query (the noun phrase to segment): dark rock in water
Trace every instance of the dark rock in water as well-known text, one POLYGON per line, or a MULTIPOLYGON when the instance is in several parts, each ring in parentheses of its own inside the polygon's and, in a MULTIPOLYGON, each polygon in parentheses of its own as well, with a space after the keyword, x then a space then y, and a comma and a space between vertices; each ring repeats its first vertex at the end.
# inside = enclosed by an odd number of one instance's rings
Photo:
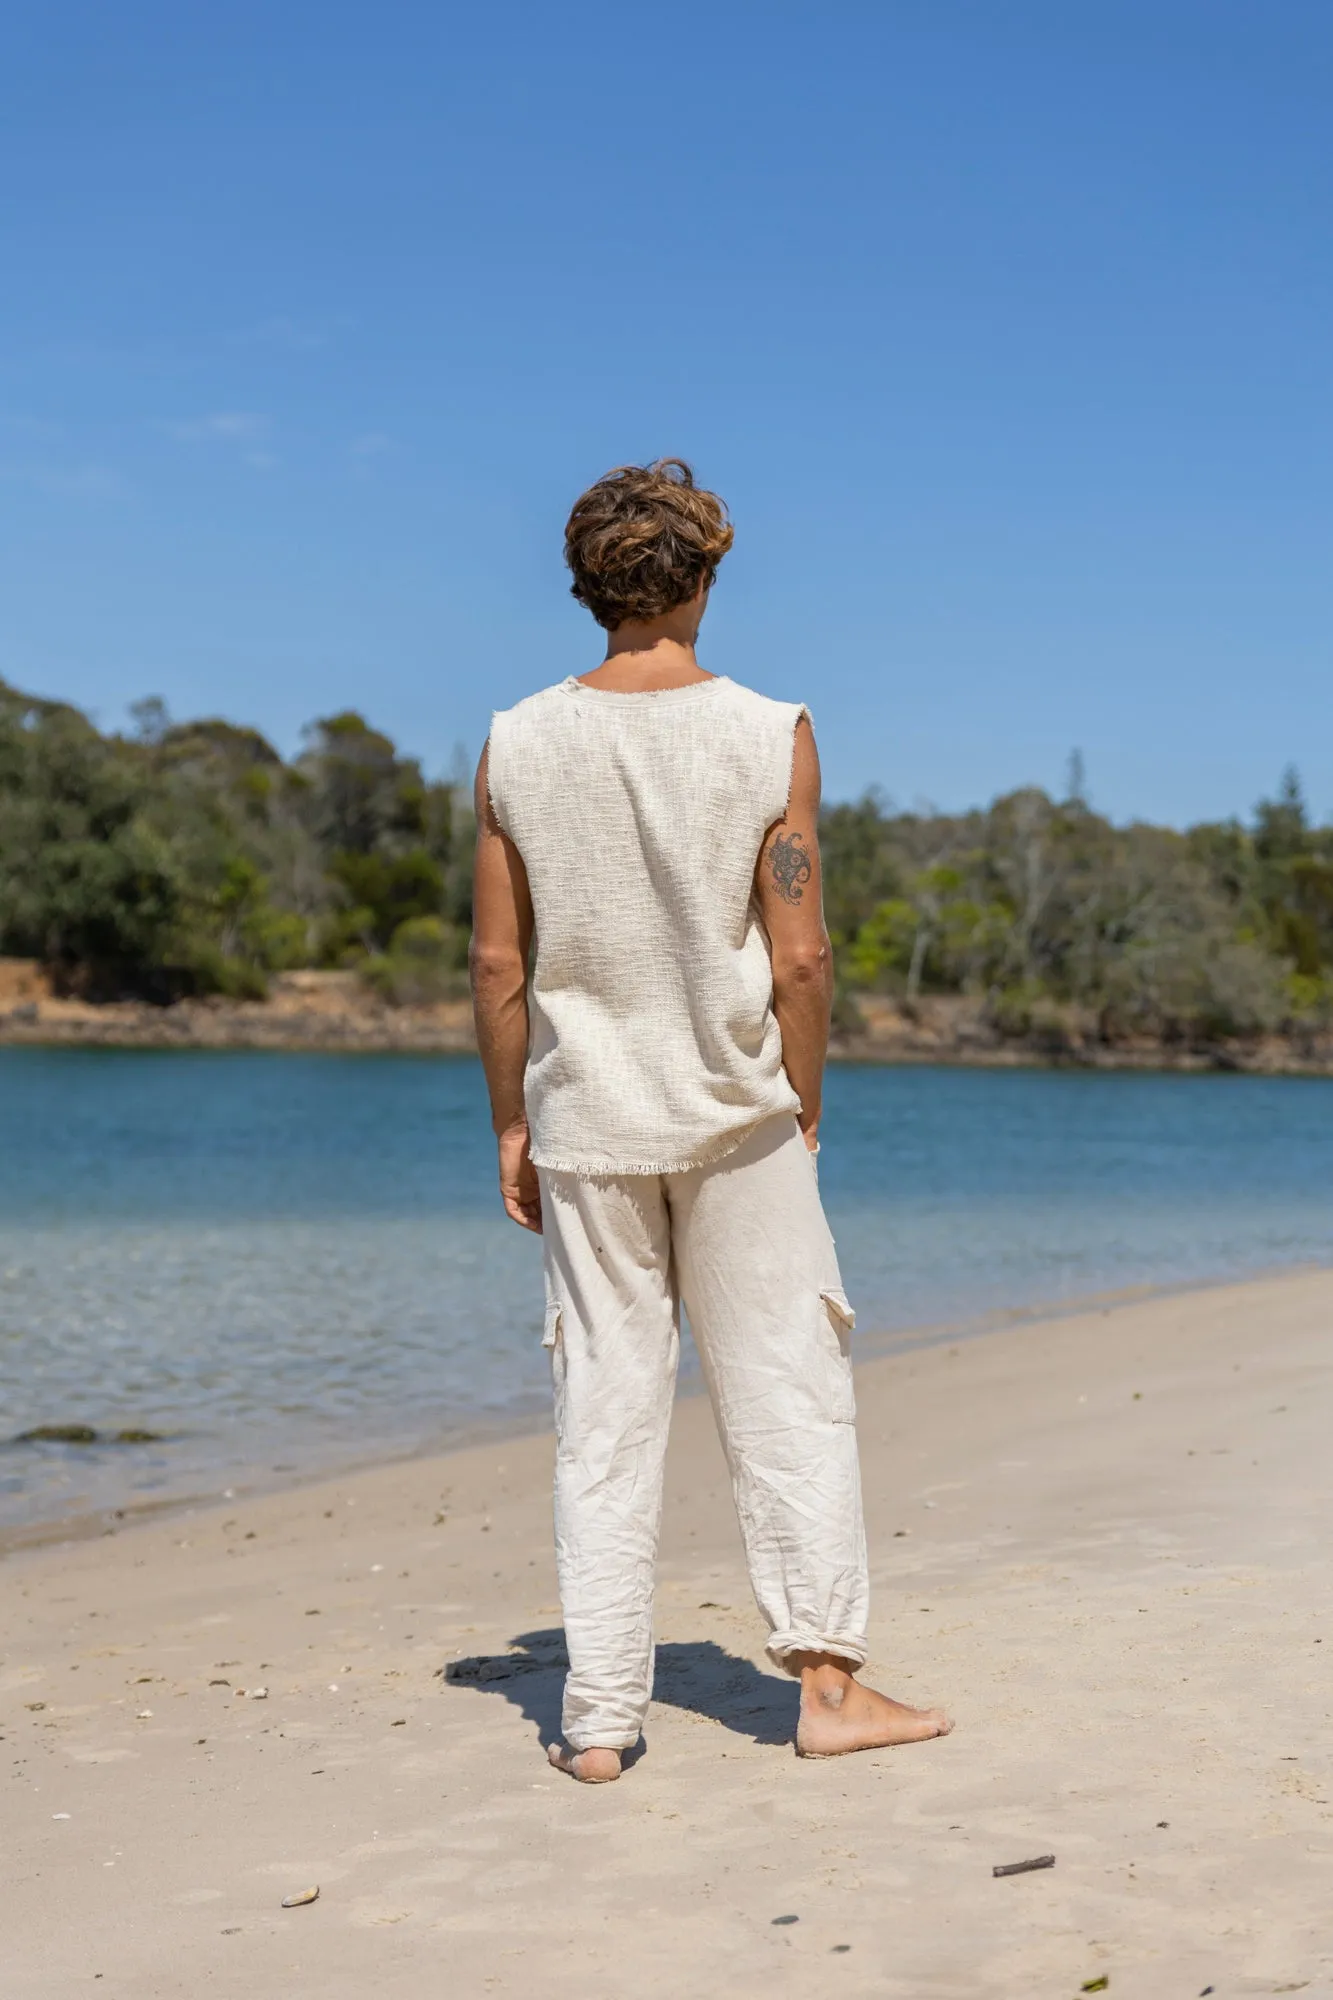
POLYGON ((93 1427, 85 1424, 47 1424, 34 1427, 19 1434, 13 1442, 47 1442, 85 1446, 98 1443, 137 1444, 166 1441, 165 1434, 141 1427, 124 1427, 114 1432, 100 1433, 93 1427))

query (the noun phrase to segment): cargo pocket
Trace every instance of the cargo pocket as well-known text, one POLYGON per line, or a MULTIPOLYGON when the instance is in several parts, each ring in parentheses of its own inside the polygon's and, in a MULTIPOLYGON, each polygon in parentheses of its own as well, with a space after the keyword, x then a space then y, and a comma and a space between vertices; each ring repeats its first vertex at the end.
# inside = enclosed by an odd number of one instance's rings
POLYGON ((855 1326, 855 1313, 842 1288, 820 1288, 825 1351, 830 1385, 830 1414, 835 1422, 854 1423, 856 1414, 850 1346, 850 1335, 855 1326))
POLYGON ((550 1359, 554 1422, 558 1447, 563 1450, 565 1427, 566 1380, 566 1359, 563 1340, 563 1309, 559 1302, 548 1297, 545 1310, 542 1346, 550 1359))

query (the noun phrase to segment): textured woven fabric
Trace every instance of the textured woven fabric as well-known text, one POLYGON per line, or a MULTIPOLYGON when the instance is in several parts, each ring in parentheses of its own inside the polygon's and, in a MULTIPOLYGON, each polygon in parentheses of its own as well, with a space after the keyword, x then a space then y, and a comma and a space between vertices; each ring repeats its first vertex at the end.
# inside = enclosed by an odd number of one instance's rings
POLYGON ((828 1652, 857 1667, 866 1659, 869 1588, 849 1343, 853 1319, 805 1142, 790 1114, 767 1121, 722 1161, 675 1176, 603 1178, 541 1173, 547 1301, 545 1340, 552 1357, 557 1441, 555 1508, 557 1566, 570 1665, 562 1728, 570 1748, 630 1746, 643 1726, 652 1685, 654 1573, 662 1506, 663 1470, 677 1364, 679 1306, 687 1310, 726 1453, 752 1587, 769 1631, 767 1651, 782 1666, 793 1653, 828 1652))
POLYGON ((570 678, 493 717, 488 763, 490 795, 496 819, 523 855, 535 909, 536 947, 525 1092, 534 1163, 549 1170, 582 1174, 670 1173, 721 1158, 763 1119, 800 1106, 783 1069, 767 936, 753 894, 754 873, 765 833, 787 808, 798 704, 779 703, 721 677, 679 688, 639 694, 594 690, 570 678))

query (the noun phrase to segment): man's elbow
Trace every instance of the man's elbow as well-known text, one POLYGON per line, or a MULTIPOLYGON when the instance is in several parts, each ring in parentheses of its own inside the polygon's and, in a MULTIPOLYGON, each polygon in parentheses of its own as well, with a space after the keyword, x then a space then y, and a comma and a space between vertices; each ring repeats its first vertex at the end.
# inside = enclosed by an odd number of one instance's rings
POLYGON ((832 955, 828 938, 824 936, 787 944, 773 953, 773 973, 775 989, 790 991, 809 989, 822 989, 830 980, 832 972, 832 955))
POLYGON ((474 935, 469 947, 469 970, 473 992, 492 994, 509 992, 522 987, 526 980, 526 963, 523 955, 514 946, 480 943, 474 935))

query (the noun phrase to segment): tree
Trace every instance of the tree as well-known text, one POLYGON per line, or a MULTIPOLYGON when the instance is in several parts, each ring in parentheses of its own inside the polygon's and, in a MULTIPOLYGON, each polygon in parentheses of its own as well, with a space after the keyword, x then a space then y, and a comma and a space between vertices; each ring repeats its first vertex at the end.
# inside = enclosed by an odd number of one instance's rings
POLYGON ((61 984, 106 997, 124 990, 149 990, 168 998, 173 982, 170 968, 183 902, 183 888, 169 851, 150 826, 145 813, 146 794, 140 771, 73 708, 30 700, 0 689, 0 933, 5 949, 44 960, 61 984))
MULTIPOLYGON (((95 995, 132 994, 162 1002, 193 992, 261 993, 270 975, 301 963, 352 965, 390 999, 438 997, 457 990, 470 920, 470 875, 475 829, 458 768, 439 784, 352 710, 316 721, 292 763, 255 731, 218 718, 174 723, 156 698, 135 705, 130 733, 104 735, 71 706, 24 695, 0 682, 0 951, 41 958, 63 986, 95 995)), ((1236 819, 1187 830, 1112 823, 1087 803, 1081 766, 1073 757, 1063 801, 1026 787, 969 813, 899 812, 877 794, 826 809, 821 824, 826 913, 835 949, 841 1018, 851 1018, 856 990, 877 989, 914 1001, 933 994, 973 993, 1002 1032, 1027 1033, 1076 1015, 1087 1032, 1203 1041, 1333 1018, 1333 826, 1314 826, 1294 768, 1247 825, 1236 819)))

